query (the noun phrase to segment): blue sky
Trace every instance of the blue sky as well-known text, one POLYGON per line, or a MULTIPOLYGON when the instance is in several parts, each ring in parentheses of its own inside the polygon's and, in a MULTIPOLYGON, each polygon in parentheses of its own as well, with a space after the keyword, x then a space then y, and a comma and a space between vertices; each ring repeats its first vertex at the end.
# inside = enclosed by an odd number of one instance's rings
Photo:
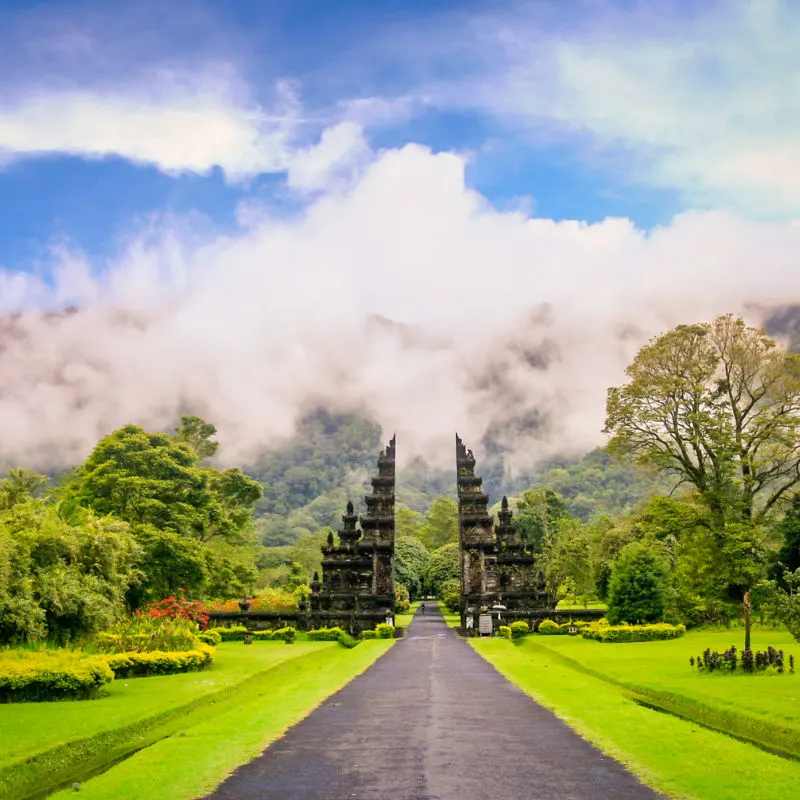
POLYGON ((789 3, 589 2, 448 2, 345 0, 273 0, 269 2, 180 2, 174 4, 5 2, 0 13, 0 63, 6 76, 0 94, 0 264, 6 271, 41 269, 49 250, 66 242, 99 259, 113 253, 123 238, 156 214, 201 214, 215 230, 234 228, 238 204, 255 200, 279 211, 300 209, 310 194, 286 188, 286 172, 294 150, 315 145, 325 129, 350 120, 372 153, 412 142, 465 155, 467 183, 498 208, 524 207, 537 217, 594 221, 622 215, 646 230, 687 209, 729 208, 760 219, 793 219, 800 199, 795 138, 800 132, 800 102, 783 94, 799 80, 793 46, 798 8, 789 3), (233 118, 242 130, 191 159, 181 158, 182 139, 202 137, 202 115, 233 118), (236 160, 237 143, 260 129, 253 114, 281 117, 267 134, 281 140, 236 160), (197 119, 154 133, 159 117, 172 108, 195 109, 197 119))
POLYGON ((508 428, 533 413, 547 421, 531 441, 514 436, 516 462, 582 452, 601 443, 606 390, 625 380, 625 367, 642 344, 671 327, 734 312, 760 324, 770 308, 800 301, 800 4, 791 0, 391 0, 139 0, 0 3, 0 321, 16 328, 0 345, 0 457, 27 463, 76 464, 103 434, 129 421, 163 431, 188 409, 216 423, 232 464, 290 436, 296 416, 311 405, 367 412, 402 440, 404 452, 450 464, 453 427, 475 443, 493 423, 508 428))

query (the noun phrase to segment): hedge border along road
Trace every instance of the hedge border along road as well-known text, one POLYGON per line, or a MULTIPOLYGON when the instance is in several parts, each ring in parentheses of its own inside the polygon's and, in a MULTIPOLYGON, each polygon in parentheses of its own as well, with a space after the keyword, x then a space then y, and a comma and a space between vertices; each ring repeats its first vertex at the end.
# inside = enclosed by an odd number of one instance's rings
MULTIPOLYGON (((237 766, 258 754, 265 746, 380 657, 393 642, 375 640, 348 651, 334 643, 299 645, 274 644, 288 657, 236 682, 225 682, 223 674, 215 669, 202 673, 170 676, 159 680, 220 678, 220 689, 126 725, 70 741, 0 769, 0 799, 42 798, 64 786, 73 797, 72 782, 81 783, 81 797, 189 800, 216 786, 237 766), (202 740, 203 746, 186 756, 186 746, 202 740), (156 751, 155 763, 143 768, 137 765, 143 760, 151 760, 156 751), (176 747, 182 752, 179 756, 169 753, 176 747), (106 788, 119 782, 119 788, 106 788), (227 724, 233 717, 236 725, 227 724)), ((136 683, 157 680, 142 677, 136 683)), ((89 703, 102 704, 103 699, 89 703)))
MULTIPOLYGON (((576 666, 531 636, 520 645, 496 639, 471 640, 472 646, 514 684, 550 710, 598 748, 622 763, 649 785, 673 798, 693 798, 697 800, 739 800, 743 796, 757 797, 761 800, 783 800, 794 795, 800 780, 800 763, 768 752, 692 721, 642 706, 632 695, 631 691, 576 666)), ((641 644, 610 645, 595 643, 596 648, 642 648, 641 644)), ((777 680, 794 680, 796 676, 773 676, 777 680)), ((707 676, 725 681, 728 676, 707 676)))

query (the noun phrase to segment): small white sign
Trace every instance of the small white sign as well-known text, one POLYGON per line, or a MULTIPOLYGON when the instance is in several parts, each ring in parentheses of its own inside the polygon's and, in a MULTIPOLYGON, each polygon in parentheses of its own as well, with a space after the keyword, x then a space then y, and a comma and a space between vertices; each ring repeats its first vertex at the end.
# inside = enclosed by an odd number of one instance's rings
POLYGON ((493 632, 493 623, 491 615, 485 614, 479 615, 479 631, 480 635, 491 635, 493 632))

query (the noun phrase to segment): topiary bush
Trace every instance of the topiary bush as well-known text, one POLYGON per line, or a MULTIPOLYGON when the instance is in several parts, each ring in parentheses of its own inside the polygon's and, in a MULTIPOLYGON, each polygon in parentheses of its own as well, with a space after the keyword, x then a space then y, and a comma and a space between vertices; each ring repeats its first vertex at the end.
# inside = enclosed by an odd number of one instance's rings
POLYGON ((386 623, 379 623, 375 629, 375 638, 382 639, 394 639, 395 629, 393 625, 386 623))
POLYGON ((581 632, 582 637, 602 642, 619 643, 639 642, 665 640, 683 637, 687 628, 683 625, 672 625, 661 623, 659 624, 634 626, 630 625, 592 625, 584 628, 581 632))
POLYGON ((191 650, 195 648, 200 640, 199 636, 200 632, 194 622, 183 618, 155 617, 136 615, 125 620, 109 630, 96 635, 94 641, 96 649, 104 653, 163 651, 168 652, 191 650))
POLYGON ((243 641, 244 637, 248 632, 248 629, 244 626, 237 625, 229 627, 218 627, 210 629, 217 632, 220 636, 222 642, 239 641, 243 641))
POLYGON ((310 630, 307 634, 309 641, 339 641, 339 640, 345 632, 341 627, 327 627, 323 628, 310 630))
POLYGON ((511 640, 512 634, 510 626, 501 625, 498 629, 498 633, 500 637, 511 640))
POLYGON ((509 627, 510 629, 512 639, 519 639, 529 634, 530 630, 528 623, 524 621, 516 621, 511 623, 509 627))
POLYGON ((55 651, 6 650, 0 653, 0 703, 17 702, 32 702, 94 698, 100 694, 100 690, 114 679, 114 674, 107 661, 107 656, 100 655, 88 656, 80 652, 59 650, 55 651))
POLYGON ((364 640, 371 639, 376 639, 376 632, 373 630, 364 630, 361 634, 361 638, 364 640))
POLYGON ((536 629, 536 632, 543 635, 563 635, 568 633, 568 628, 566 629, 554 621, 549 619, 546 619, 541 621, 536 629))
POLYGON ((297 632, 295 628, 287 626, 276 630, 272 632, 272 639, 275 640, 284 641, 287 645, 295 642, 297 632))
POLYGON ((274 632, 271 630, 263 630, 259 631, 255 631, 252 633, 253 641, 269 641, 273 639, 274 632))
POLYGON ((221 635, 217 631, 212 629, 212 630, 201 631, 197 634, 197 638, 202 642, 213 647, 214 647, 221 643, 222 639, 221 635))
POLYGON ((164 652, 158 651, 117 653, 105 657, 109 666, 117 678, 131 678, 180 673, 202 670, 211 665, 215 654, 214 648, 199 642, 197 649, 177 652, 164 652))

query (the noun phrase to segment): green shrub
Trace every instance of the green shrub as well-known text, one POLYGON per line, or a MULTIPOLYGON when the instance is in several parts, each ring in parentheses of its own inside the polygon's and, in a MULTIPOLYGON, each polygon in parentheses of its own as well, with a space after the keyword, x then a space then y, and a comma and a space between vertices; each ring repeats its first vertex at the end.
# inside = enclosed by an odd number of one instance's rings
POLYGON ((107 631, 97 634, 94 641, 99 652, 110 653, 162 651, 169 652, 191 650, 195 648, 200 640, 196 624, 186 619, 153 618, 141 614, 127 619, 107 631))
POLYGON ((261 630, 259 631, 255 631, 252 633, 253 641, 268 641, 273 640, 274 636, 274 632, 271 630, 261 630))
POLYGON ((308 637, 309 641, 339 641, 340 637, 346 632, 340 627, 333 627, 331 628, 325 627, 323 628, 315 629, 308 631, 308 637))
POLYGON ((460 579, 451 579, 444 582, 441 586, 439 595, 448 610, 452 613, 460 613, 462 596, 461 593, 461 584, 460 579))
POLYGON ((395 613, 400 614, 408 613, 410 609, 410 599, 409 590, 404 585, 396 584, 395 591, 395 613))
POLYGON ((528 623, 524 621, 515 621, 510 624, 511 639, 515 639, 522 638, 530 633, 530 629, 528 623))
POLYGON ((361 638, 365 640, 368 639, 376 639, 376 632, 373 630, 366 630, 361 633, 361 638))
POLYGON ((510 626, 501 625, 498 630, 499 635, 503 638, 511 640, 512 636, 512 632, 510 626))
POLYGON ((609 587, 607 616, 612 624, 618 624, 624 621, 640 624, 652 623, 664 617, 668 584, 669 566, 661 554, 650 546, 637 541, 629 544, 622 549, 612 569, 609 587))
POLYGON ((294 642, 296 638, 296 629, 288 626, 276 630, 272 632, 272 639, 275 640, 283 641, 288 644, 290 644, 294 642))
POLYGON ((652 641, 680 638, 685 634, 686 629, 684 625, 672 625, 661 623, 657 624, 636 626, 628 625, 620 625, 616 626, 604 625, 592 625, 584 628, 581 633, 584 638, 603 642, 618 643, 652 641))
POLYGON ((379 623, 375 629, 375 637, 381 639, 390 639, 394 638, 395 629, 394 626, 388 623, 379 623))
POLYGON ((546 619, 541 621, 536 630, 538 634, 547 635, 562 635, 568 633, 568 629, 566 629, 554 621, 549 619, 546 619))
POLYGON ((222 642, 238 641, 242 641, 249 630, 244 626, 236 625, 227 628, 225 627, 218 627, 210 629, 217 632, 220 636, 222 642))
POLYGON ((31 702, 72 699, 87 699, 97 696, 101 688, 113 680, 114 675, 103 655, 90 656, 74 651, 46 651, 8 650, 0 653, 0 703, 13 702, 31 702))
POLYGON ((164 652, 160 651, 117 653, 105 657, 108 664, 117 678, 131 678, 173 674, 201 670, 211 665, 214 657, 214 649, 208 645, 200 643, 195 650, 172 652, 164 652))
POLYGON ((221 635, 216 630, 207 630, 205 631, 201 631, 197 634, 197 638, 202 642, 206 644, 214 647, 221 643, 222 639, 221 635))

